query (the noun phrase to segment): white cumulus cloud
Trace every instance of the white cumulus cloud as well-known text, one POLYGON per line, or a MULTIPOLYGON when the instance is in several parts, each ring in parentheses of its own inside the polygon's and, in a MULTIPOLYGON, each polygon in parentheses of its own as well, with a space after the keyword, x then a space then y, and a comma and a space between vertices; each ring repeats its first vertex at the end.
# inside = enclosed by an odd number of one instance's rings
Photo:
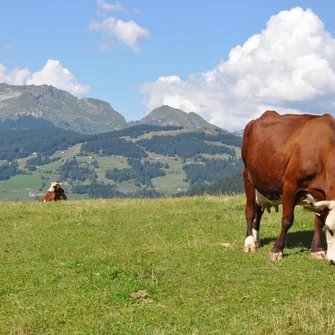
POLYGON ((0 82, 4 82, 13 85, 24 85, 31 74, 28 68, 21 69, 15 68, 9 72, 6 67, 2 64, 0 62, 0 82))
POLYGON ((139 41, 143 39, 148 38, 151 36, 150 32, 146 29, 139 26, 136 22, 132 21, 128 21, 118 20, 113 17, 109 17, 101 21, 92 20, 89 25, 89 29, 93 31, 99 32, 112 38, 116 38, 120 42, 126 45, 133 50, 137 52, 141 50, 140 46, 139 41))
POLYGON ((189 76, 184 80, 176 76, 160 77, 156 82, 147 82, 142 85, 142 90, 146 97, 146 103, 149 110, 163 104, 168 104, 174 107, 183 109, 188 112, 193 111, 205 117, 214 124, 232 130, 243 128, 249 120, 258 116, 269 106, 281 113, 290 112, 298 113, 302 111, 317 113, 331 112, 335 99, 335 40, 325 29, 322 21, 310 9, 304 10, 299 7, 283 11, 271 17, 267 23, 266 28, 259 33, 250 37, 242 46, 238 45, 231 50, 227 60, 221 61, 219 65, 207 72, 189 76))
POLYGON ((0 64, 0 82, 3 82, 14 85, 44 85, 42 84, 52 85, 57 88, 70 92, 72 94, 80 97, 86 94, 89 90, 90 86, 80 84, 70 70, 62 66, 62 64, 57 60, 48 60, 47 62, 41 70, 33 73, 27 68, 22 69, 16 68, 10 71, 4 66, 5 65, 0 64))

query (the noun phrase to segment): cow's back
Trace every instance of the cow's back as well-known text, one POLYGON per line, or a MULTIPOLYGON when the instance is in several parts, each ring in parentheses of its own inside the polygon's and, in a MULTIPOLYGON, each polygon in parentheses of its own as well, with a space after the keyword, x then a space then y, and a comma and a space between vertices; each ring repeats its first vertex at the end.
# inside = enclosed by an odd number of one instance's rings
POLYGON ((334 123, 334 119, 328 115, 321 116, 309 115, 292 115, 294 114, 280 115, 273 111, 267 111, 259 118, 250 122, 246 127, 244 133, 242 149, 242 158, 247 169, 249 178, 251 182, 256 188, 265 193, 281 194, 282 188, 282 182, 288 166, 296 170, 293 172, 299 174, 299 169, 303 168, 303 160, 313 154, 307 152, 312 150, 321 151, 325 149, 320 140, 327 141, 324 137, 325 133, 329 132, 328 136, 332 136, 329 125, 334 123))

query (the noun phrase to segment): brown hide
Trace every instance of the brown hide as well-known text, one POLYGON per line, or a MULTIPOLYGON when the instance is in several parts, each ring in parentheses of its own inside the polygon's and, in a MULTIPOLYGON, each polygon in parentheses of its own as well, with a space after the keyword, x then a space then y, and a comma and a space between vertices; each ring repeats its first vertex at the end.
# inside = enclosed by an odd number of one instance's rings
POLYGON ((55 199, 55 194, 53 192, 49 192, 45 194, 42 200, 43 202, 47 202, 54 201, 55 199))
POLYGON ((272 111, 267 111, 258 119, 250 122, 245 129, 242 150, 242 158, 245 164, 247 175, 252 185, 265 196, 276 198, 283 193, 284 186, 298 191, 311 193, 318 201, 325 198, 335 199, 334 184, 335 160, 335 122, 333 117, 327 114, 322 116, 306 115, 280 115, 272 111))

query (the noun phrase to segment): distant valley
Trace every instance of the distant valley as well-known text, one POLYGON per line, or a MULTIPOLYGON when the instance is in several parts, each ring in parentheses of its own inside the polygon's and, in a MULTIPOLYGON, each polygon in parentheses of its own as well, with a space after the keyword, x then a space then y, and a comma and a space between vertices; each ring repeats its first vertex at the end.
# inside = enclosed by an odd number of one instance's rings
POLYGON ((12 86, 0 83, 0 200, 39 200, 46 191, 51 181, 61 181, 70 199, 126 197, 156 197, 214 192, 233 193, 242 191, 241 176, 242 162, 240 156, 241 138, 240 134, 233 134, 210 124, 195 113, 189 113, 167 106, 161 106, 139 121, 127 123, 122 115, 114 110, 108 103, 94 99, 78 99, 65 92, 46 85, 38 86, 12 86))

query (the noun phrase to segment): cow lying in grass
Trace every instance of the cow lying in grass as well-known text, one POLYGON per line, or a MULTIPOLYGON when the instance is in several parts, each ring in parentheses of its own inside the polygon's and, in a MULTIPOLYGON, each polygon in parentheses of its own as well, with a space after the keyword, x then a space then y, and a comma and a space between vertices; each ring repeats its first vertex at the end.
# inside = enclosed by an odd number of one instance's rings
POLYGON ((47 193, 45 194, 43 198, 43 202, 57 201, 60 200, 67 200, 67 196, 66 196, 64 191, 62 188, 60 183, 56 182, 52 182, 50 188, 49 188, 47 193))

